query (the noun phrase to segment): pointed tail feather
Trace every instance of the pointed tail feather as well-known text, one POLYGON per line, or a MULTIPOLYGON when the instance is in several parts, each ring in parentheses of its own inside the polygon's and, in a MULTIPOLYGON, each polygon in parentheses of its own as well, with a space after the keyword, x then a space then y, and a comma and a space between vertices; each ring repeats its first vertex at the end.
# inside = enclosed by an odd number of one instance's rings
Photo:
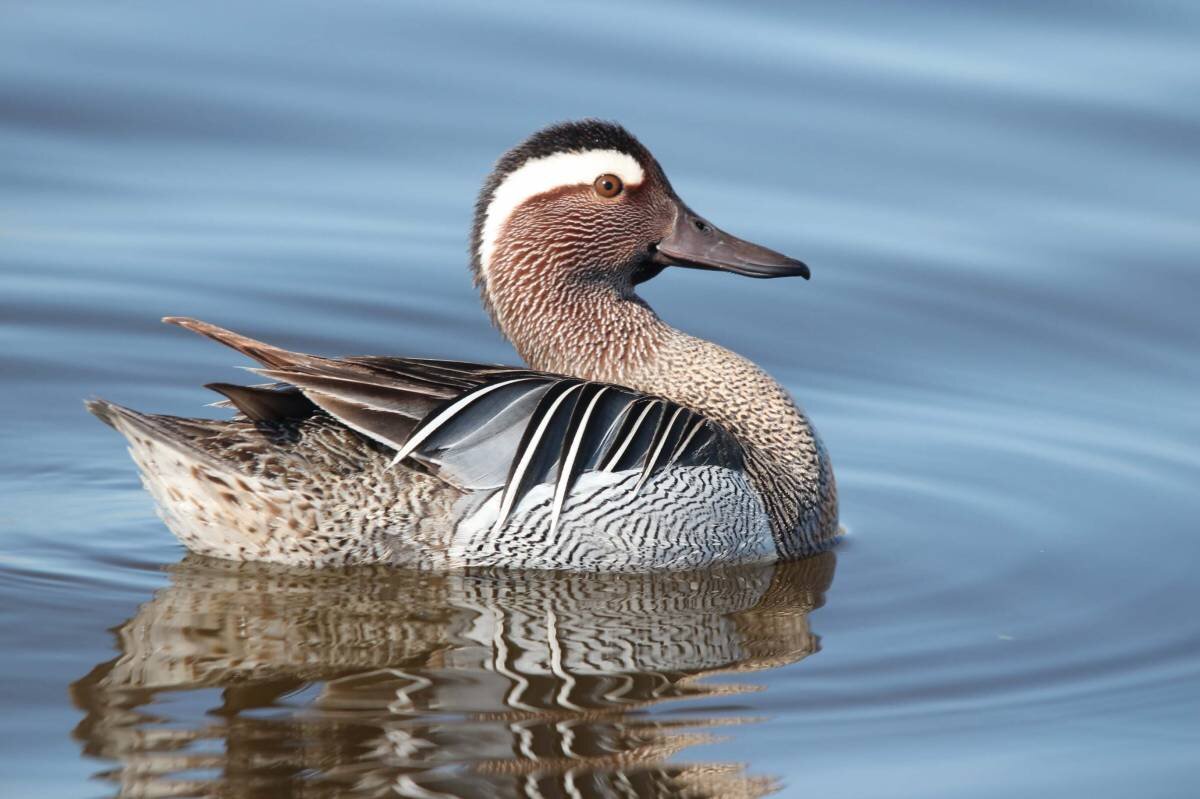
POLYGON ((274 422, 292 419, 302 419, 311 416, 317 407, 298 389, 291 387, 280 389, 274 387, 244 386, 225 383, 208 383, 205 387, 218 393, 225 397, 229 403, 249 419, 259 422, 274 422))
POLYGON ((84 403, 86 409, 95 416, 110 427, 117 429, 117 417, 118 411, 121 407, 100 398, 86 399, 84 403))
POLYGON ((144 413, 98 398, 85 401, 85 406, 92 414, 124 436, 134 449, 157 446, 164 446, 197 461, 222 469, 232 469, 232 464, 224 463, 198 445, 204 431, 194 428, 217 423, 199 419, 192 419, 144 413))
POLYGON ((164 323, 176 325, 192 331, 216 341, 240 352, 266 366, 276 368, 303 362, 311 357, 283 349, 242 335, 215 325, 195 319, 184 317, 167 316, 162 319, 164 323))

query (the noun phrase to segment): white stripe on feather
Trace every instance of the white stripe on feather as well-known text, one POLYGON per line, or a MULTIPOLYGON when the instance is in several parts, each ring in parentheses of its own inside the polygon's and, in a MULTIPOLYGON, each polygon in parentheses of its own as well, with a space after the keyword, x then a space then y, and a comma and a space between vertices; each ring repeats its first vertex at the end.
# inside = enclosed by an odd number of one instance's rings
POLYGON ((677 420, 686 410, 682 407, 678 407, 667 424, 654 449, 653 453, 647 457, 646 463, 638 480, 633 489, 634 493, 637 493, 651 473, 656 462, 677 420))
POLYGON ((511 478, 505 486, 503 497, 496 521, 493 527, 493 533, 498 533, 510 511, 525 472, 533 455, 558 407, 570 394, 585 384, 577 383, 564 390, 553 402, 543 416, 524 450, 520 454, 520 458, 511 478))
POLYGON ((673 463, 685 452, 687 447, 699 431, 704 427, 706 420, 702 417, 697 420, 687 435, 676 448, 669 461, 673 463))
POLYGON ((568 484, 568 479, 587 429, 590 418, 600 398, 610 387, 604 386, 596 393, 587 407, 560 470, 555 489, 550 524, 551 537, 555 534, 563 505, 568 484))
POLYGON ((651 410, 659 404, 659 400, 654 400, 647 403, 645 408, 634 424, 626 438, 614 455, 610 457, 600 471, 611 472, 635 437, 647 415, 651 410))
POLYGON ((444 410, 426 426, 410 437, 403 447, 399 449, 390 465, 394 466, 410 455, 417 447, 467 405, 477 399, 502 387, 520 382, 539 379, 531 377, 521 377, 512 379, 480 388, 465 395, 444 410))
MULTIPOLYGON (((614 439, 621 428, 625 420, 629 416, 630 410, 639 402, 636 396, 629 399, 607 428, 599 443, 598 449, 596 454, 601 455, 603 451, 611 451, 616 441, 610 442, 610 436, 614 439), (602 445, 609 443, 607 449, 602 445)), ((602 469, 605 458, 601 458, 597 464, 597 469, 602 469)))

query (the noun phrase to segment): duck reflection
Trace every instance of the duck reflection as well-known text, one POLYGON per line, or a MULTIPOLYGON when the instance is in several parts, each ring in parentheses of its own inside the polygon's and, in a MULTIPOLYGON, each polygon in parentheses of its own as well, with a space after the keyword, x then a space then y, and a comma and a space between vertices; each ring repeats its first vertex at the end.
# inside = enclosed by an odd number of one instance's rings
POLYGON ((491 571, 449 574, 364 570, 314 573, 188 557, 170 570, 171 582, 116 631, 120 654, 72 685, 72 696, 86 716, 74 731, 87 754, 117 763, 101 775, 117 783, 119 796, 404 796, 408 797, 571 796, 739 797, 765 795, 772 780, 749 776, 737 765, 679 763, 668 759, 691 745, 711 741, 713 728, 747 720, 647 712, 661 702, 739 693, 747 687, 697 679, 722 672, 750 671, 795 662, 819 648, 806 615, 820 604, 834 572, 834 554, 794 563, 677 573, 606 575, 491 571))

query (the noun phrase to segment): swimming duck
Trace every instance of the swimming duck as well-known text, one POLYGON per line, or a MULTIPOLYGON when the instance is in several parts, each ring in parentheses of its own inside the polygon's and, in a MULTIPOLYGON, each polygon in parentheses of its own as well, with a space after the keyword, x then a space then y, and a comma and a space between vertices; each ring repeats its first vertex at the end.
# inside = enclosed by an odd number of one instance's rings
POLYGON ((668 326, 634 291, 671 264, 765 278, 810 275, 802 262, 731 236, 693 211, 678 197, 657 161, 635 137, 615 123, 589 120, 557 124, 534 134, 501 157, 479 194, 471 237, 471 264, 485 307, 528 366, 516 367, 400 357, 325 357, 289 351, 195 319, 165 318, 255 359, 267 385, 209 384, 238 415, 226 421, 144 414, 103 400, 88 401, 90 411, 122 433, 165 522, 188 549, 217 557, 317 566, 380 563, 432 568, 490 566, 604 571, 679 568, 792 558, 823 549, 837 536, 837 495, 830 459, 808 419, 784 388, 748 359, 668 326))

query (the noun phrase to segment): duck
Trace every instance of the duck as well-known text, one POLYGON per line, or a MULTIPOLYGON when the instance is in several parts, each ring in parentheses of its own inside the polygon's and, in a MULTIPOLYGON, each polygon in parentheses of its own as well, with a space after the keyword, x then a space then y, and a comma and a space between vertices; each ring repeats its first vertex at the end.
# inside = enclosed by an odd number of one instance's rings
POLYGON ((194 318, 166 317, 164 321, 214 340, 252 359, 265 384, 209 383, 233 418, 188 418, 141 412, 98 398, 86 402, 91 413, 121 433, 165 524, 188 550, 217 558, 317 567, 383 564, 424 569, 503 567, 593 572, 648 571, 796 559, 828 549, 839 537, 837 490, 830 457, 808 417, 783 386, 745 357, 668 325, 635 291, 669 266, 719 271, 756 278, 811 277, 804 262, 728 234, 683 203, 652 153, 619 123, 587 119, 554 124, 533 134, 501 156, 477 196, 469 250, 471 269, 487 313, 524 362, 523 367, 394 356, 330 357, 291 351, 194 318))

